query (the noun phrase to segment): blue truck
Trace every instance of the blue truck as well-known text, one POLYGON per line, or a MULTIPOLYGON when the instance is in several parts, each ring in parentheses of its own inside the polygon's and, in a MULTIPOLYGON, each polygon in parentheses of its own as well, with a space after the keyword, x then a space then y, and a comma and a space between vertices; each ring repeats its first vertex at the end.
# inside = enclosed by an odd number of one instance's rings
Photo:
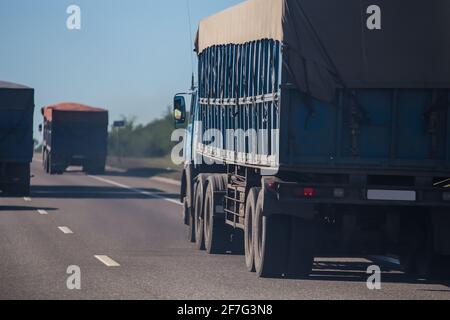
POLYGON ((0 81, 0 189, 2 196, 27 196, 30 192, 30 164, 32 160, 34 148, 33 131, 34 99, 34 89, 21 85, 9 82, 0 81))
POLYGON ((361 1, 305 0, 250 0, 201 21, 195 45, 198 58, 198 85, 186 94, 177 94, 173 100, 176 127, 187 124, 181 194, 188 240, 209 253, 244 252, 247 269, 263 277, 303 277, 311 275, 314 257, 322 255, 397 255, 404 271, 414 276, 431 277, 450 254, 450 41, 448 36, 450 7, 447 1, 373 1, 375 5, 361 5, 361 1))
POLYGON ((41 129, 43 132, 43 165, 45 171, 49 174, 63 174, 69 166, 81 166, 86 173, 93 174, 104 174, 107 154, 108 126, 109 117, 107 110, 88 106, 76 103, 61 103, 42 108, 42 114, 44 118, 44 123, 41 129))

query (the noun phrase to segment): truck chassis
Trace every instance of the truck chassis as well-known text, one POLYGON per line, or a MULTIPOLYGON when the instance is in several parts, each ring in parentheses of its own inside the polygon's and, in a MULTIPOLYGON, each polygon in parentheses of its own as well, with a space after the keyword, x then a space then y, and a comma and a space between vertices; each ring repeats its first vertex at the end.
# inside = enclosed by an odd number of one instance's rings
POLYGON ((447 261, 450 254, 450 219, 446 213, 450 207, 443 205, 441 198, 449 195, 442 189, 433 187, 437 181, 421 176, 374 174, 320 174, 309 172, 281 172, 276 176, 262 176, 260 169, 235 165, 211 166, 198 166, 188 165, 183 174, 181 196, 184 206, 188 241, 195 243, 197 249, 204 250, 211 254, 244 253, 247 270, 256 272, 259 277, 282 277, 303 278, 312 273, 314 257, 322 255, 375 255, 394 254, 398 256, 403 270, 410 275, 429 278, 441 274, 443 262, 447 261), (417 193, 416 201, 368 200, 369 190, 385 190, 389 192, 407 189, 417 193))

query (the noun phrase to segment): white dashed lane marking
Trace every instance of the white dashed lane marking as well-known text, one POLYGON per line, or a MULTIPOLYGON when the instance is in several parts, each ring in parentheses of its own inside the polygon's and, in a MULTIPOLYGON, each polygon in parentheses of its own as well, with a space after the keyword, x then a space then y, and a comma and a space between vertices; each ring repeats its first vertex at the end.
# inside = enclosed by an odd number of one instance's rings
POLYGON ((45 210, 37 210, 37 212, 41 215, 48 215, 48 212, 45 210))
POLYGON ((30 202, 33 200, 29 197, 24 197, 23 199, 25 200, 23 201, 30 202))
POLYGON ((105 255, 95 255, 94 257, 108 267, 119 267, 120 265, 120 264, 113 260, 109 257, 105 255))
POLYGON ((62 226, 63 227, 58 227, 59 230, 65 234, 73 234, 72 229, 71 231, 68 227, 62 226))

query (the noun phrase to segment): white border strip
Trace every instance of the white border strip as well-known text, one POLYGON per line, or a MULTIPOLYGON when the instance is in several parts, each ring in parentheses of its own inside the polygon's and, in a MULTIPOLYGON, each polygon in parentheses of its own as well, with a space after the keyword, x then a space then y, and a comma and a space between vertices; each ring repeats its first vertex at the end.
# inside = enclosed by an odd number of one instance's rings
POLYGON ((159 199, 164 200, 173 204, 180 206, 184 205, 178 201, 162 196, 158 194, 145 191, 128 186, 111 180, 95 176, 88 176, 96 180, 125 189, 130 190, 137 193, 148 196, 152 198, 156 198, 159 199))

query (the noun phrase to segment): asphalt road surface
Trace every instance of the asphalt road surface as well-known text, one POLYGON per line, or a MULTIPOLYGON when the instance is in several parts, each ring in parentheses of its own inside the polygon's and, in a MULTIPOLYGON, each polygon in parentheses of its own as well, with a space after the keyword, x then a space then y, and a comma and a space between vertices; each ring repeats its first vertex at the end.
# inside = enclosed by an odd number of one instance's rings
POLYGON ((221 255, 210 256, 196 250, 185 241, 180 205, 177 201, 178 185, 151 179, 138 172, 126 174, 113 170, 103 176, 92 177, 73 170, 62 176, 49 176, 44 173, 39 162, 32 164, 32 196, 28 199, 0 198, 0 299, 223 299, 444 299, 450 299, 449 283, 430 283, 417 281, 407 278, 392 264, 382 264, 382 290, 368 290, 366 269, 375 263, 365 258, 317 258, 313 274, 309 280, 259 279, 253 274, 246 272, 243 256, 221 255), (69 266, 78 266, 81 273, 81 290, 68 290, 67 280, 70 275, 67 271, 69 266))

